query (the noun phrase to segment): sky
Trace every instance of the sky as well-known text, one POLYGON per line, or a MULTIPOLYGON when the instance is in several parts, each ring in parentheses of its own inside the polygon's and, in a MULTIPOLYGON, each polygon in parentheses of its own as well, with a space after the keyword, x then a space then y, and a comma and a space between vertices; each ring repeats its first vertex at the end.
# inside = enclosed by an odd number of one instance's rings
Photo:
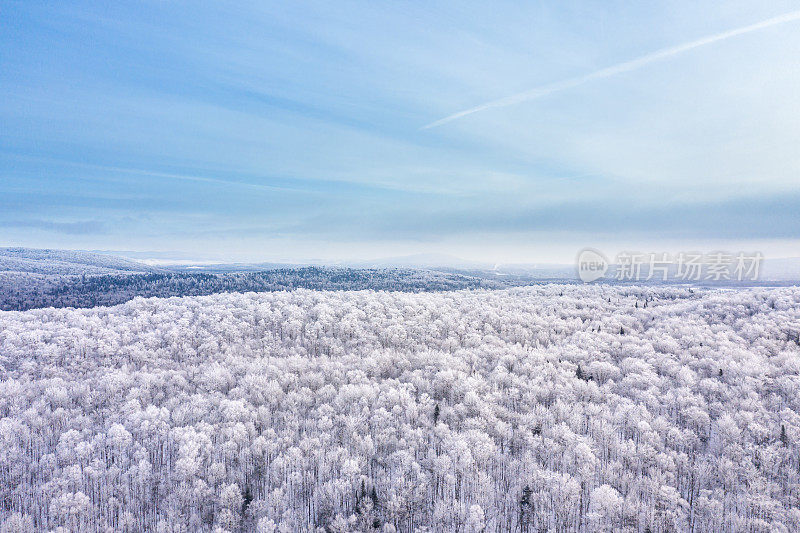
POLYGON ((587 245, 606 251, 757 250, 772 258, 800 255, 800 2, 705 1, 677 2, 257 2, 49 2, 0 0, 0 245, 133 251, 228 261, 341 261, 434 252, 489 262, 568 262, 587 245))

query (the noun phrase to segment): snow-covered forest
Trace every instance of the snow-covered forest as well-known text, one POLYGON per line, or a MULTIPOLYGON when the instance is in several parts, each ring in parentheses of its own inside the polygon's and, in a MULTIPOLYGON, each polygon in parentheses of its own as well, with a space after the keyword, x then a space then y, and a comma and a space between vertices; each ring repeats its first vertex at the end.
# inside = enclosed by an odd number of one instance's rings
POLYGON ((121 273, 85 276, 43 275, 36 273, 0 272, 0 310, 23 310, 46 307, 92 307, 100 305, 114 305, 128 301, 136 297, 162 297, 206 295, 224 292, 260 292, 290 290, 301 288, 320 290, 362 290, 367 289, 411 292, 487 288, 500 288, 529 284, 531 279, 521 276, 500 277, 471 275, 465 273, 410 269, 358 269, 327 267, 302 267, 249 272, 206 273, 164 272, 141 274, 121 273))
POLYGON ((798 531, 800 522, 800 289, 700 290, 674 288, 549 285, 505 290, 412 293, 298 291, 134 300, 116 307, 0 312, 0 522, 2 531, 527 531, 798 531))
POLYGON ((449 269, 407 268, 359 268, 324 266, 296 266, 273 264, 267 269, 264 264, 212 265, 214 271, 197 271, 186 265, 160 268, 117 256, 68 250, 21 248, 0 248, 0 310, 24 310, 47 307, 88 307, 115 305, 140 297, 200 296, 224 292, 270 292, 302 288, 318 290, 385 290, 411 292, 469 289, 497 289, 530 284, 534 281, 530 274, 514 273, 499 276, 493 271, 464 271, 449 269))

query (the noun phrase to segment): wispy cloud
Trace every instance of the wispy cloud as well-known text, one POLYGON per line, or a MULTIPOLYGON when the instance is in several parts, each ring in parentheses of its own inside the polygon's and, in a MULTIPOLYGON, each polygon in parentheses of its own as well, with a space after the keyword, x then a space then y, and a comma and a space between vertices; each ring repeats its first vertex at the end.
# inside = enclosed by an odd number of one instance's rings
POLYGON ((450 122, 466 116, 490 109, 505 107, 540 98, 555 93, 582 85, 595 80, 606 78, 641 68, 649 64, 675 56, 694 49, 738 36, 789 22, 800 20, 800 11, 793 11, 746 26, 711 35, 683 44, 662 49, 635 59, 611 66, 580 76, 545 85, 507 97, 491 101, 453 114, 425 125, 421 129, 430 129, 450 122))
POLYGON ((93 165, 84 165, 103 170, 126 174, 137 175, 176 180, 197 182, 238 187, 257 190, 307 193, 308 191, 287 187, 248 183, 243 182, 183 174, 170 173, 154 171, 109 166, 93 165))
POLYGON ((625 197, 568 201, 538 205, 496 206, 452 206, 435 212, 413 213, 397 209, 378 212, 355 212, 342 216, 314 216, 285 227, 262 228, 284 236, 312 235, 334 240, 357 230, 364 240, 403 239, 435 240, 443 237, 492 235, 499 238, 535 232, 548 232, 576 235, 647 235, 660 237, 725 239, 748 238, 753 239, 776 238, 796 239, 800 234, 800 220, 794 215, 800 202, 800 193, 752 196, 746 199, 692 202, 638 202, 633 205, 625 197))
POLYGON ((742 0, 723 3, 680 0, 623 10, 599 1, 468 3, 444 1, 435 12, 422 3, 395 4, 368 2, 323 5, 258 3, 232 11, 201 2, 188 18, 181 2, 118 3, 71 3, 56 10, 38 2, 18 2, 6 31, 0 31, 0 49, 7 50, 0 99, 0 240, 12 245, 88 249, 190 250, 201 256, 265 258, 347 257, 348 249, 363 257, 434 251, 459 255, 460 246, 487 257, 546 257, 589 244, 565 234, 606 234, 610 243, 672 235, 712 239, 728 236, 800 240, 800 182, 800 120, 800 71, 796 66, 800 35, 800 4, 778 8, 742 0), (419 126, 453 112, 535 86, 532 91, 480 107, 504 105, 554 92, 563 97, 535 101, 537 124, 509 120, 467 135, 420 135, 419 126), (564 64, 585 54, 589 46, 604 62, 564 74, 564 64), (785 200, 785 206, 715 205, 718 201, 751 200, 761 194, 785 200), (714 51, 714 61, 691 73, 667 67, 714 51), (631 92, 622 100, 608 83, 629 77, 631 92), (671 39, 643 48, 642 31, 671 39), (456 103, 464 85, 472 88, 473 101, 456 103), (619 43, 637 43, 641 46, 620 57, 619 43), (534 61, 537 75, 518 85, 534 61), (491 93, 489 88, 517 86, 506 93, 491 93), (565 98, 592 89, 591 98, 565 98), (725 29, 725 33, 682 44, 725 29), (659 209, 668 199, 675 207, 659 209))
POLYGON ((51 232, 72 235, 91 235, 105 233, 106 229, 105 225, 101 222, 96 220, 91 220, 67 222, 60 222, 44 220, 22 220, 18 221, 10 221, 0 222, 0 228, 4 227, 13 228, 30 228, 43 230, 51 232))

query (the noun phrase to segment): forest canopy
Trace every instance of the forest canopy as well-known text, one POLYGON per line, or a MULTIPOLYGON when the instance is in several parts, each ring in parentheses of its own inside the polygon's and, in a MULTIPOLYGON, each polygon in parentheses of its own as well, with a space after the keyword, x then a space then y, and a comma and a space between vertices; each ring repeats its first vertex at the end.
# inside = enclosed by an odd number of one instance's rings
POLYGON ((576 531, 580 529, 626 531, 797 531, 800 515, 800 289, 700 290, 686 288, 549 285, 503 290, 410 293, 363 291, 328 292, 305 290, 160 299, 137 298, 119 306, 88 309, 47 309, 0 313, 0 522, 6 530, 117 531, 426 531, 576 531))

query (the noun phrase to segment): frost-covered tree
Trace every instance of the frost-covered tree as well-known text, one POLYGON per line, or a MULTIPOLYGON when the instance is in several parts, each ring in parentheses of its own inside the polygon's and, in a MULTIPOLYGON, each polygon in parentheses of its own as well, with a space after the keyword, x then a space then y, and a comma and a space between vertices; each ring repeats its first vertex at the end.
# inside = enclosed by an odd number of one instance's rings
POLYGON ((800 350, 800 289, 792 288, 721 291, 677 288, 545 285, 527 288, 449 292, 295 291, 134 300, 118 306, 87 309, 48 309, 0 313, 0 531, 652 531, 797 531, 800 523, 800 350))

